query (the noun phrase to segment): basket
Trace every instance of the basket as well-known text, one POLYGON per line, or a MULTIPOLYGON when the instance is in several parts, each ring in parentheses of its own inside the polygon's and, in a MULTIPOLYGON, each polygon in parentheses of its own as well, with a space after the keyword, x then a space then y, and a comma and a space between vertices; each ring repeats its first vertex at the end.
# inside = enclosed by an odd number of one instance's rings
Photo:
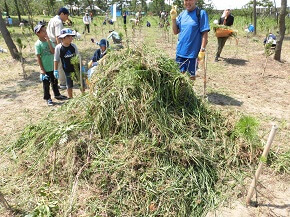
POLYGON ((215 33, 216 37, 227 37, 231 36, 231 35, 234 31, 235 30, 222 28, 217 28, 215 33))

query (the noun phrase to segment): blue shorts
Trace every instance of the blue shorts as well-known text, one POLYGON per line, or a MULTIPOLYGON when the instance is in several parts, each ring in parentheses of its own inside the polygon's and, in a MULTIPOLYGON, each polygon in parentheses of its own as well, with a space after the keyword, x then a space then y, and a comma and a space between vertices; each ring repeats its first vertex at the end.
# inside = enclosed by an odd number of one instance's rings
POLYGON ((195 76, 195 73, 197 69, 197 58, 185 58, 178 56, 176 56, 176 61, 179 65, 180 71, 183 72, 187 72, 191 75, 189 76, 195 76))
POLYGON ((71 77, 71 72, 65 72, 66 80, 66 84, 67 88, 73 88, 73 81, 71 77))

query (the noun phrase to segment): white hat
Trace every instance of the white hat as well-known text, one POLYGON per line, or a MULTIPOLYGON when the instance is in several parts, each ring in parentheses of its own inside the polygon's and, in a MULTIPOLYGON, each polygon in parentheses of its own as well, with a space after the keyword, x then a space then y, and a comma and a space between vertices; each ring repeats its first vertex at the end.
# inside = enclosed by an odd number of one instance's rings
POLYGON ((60 33, 62 33, 57 37, 59 38, 63 38, 69 35, 74 36, 76 35, 76 32, 73 30, 69 28, 65 28, 63 29, 62 29, 60 33))

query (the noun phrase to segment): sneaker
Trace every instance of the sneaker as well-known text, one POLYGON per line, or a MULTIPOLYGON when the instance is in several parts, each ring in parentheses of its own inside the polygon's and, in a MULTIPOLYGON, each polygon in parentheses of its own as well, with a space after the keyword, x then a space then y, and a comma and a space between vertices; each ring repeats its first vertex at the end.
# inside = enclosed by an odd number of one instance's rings
POLYGON ((60 85, 59 88, 63 90, 67 89, 66 85, 60 85))
POLYGON ((218 62, 219 61, 218 57, 215 57, 215 62, 218 62))
POLYGON ((63 95, 58 95, 60 96, 55 96, 55 99, 59 100, 63 100, 67 99, 67 97, 63 95))
POLYGON ((49 106, 53 106, 53 102, 50 98, 48 101, 47 99, 47 105, 49 106))

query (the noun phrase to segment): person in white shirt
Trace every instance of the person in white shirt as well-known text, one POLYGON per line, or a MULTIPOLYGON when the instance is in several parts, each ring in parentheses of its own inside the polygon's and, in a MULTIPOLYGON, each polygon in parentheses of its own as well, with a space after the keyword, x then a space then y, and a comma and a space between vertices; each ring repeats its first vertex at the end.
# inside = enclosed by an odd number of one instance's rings
POLYGON ((88 33, 90 33, 90 28, 91 18, 87 12, 83 18, 83 22, 85 25, 85 26, 84 30, 83 35, 85 32, 87 28, 88 33))
MULTIPOLYGON (((60 8, 57 15, 51 19, 50 20, 47 27, 47 34, 50 40, 56 44, 59 44, 61 41, 61 39, 59 39, 59 35, 61 34, 61 30, 64 28, 63 23, 64 22, 68 20, 69 13, 68 9, 64 8, 60 8)), ((62 89, 66 89, 66 81, 64 72, 60 63, 59 65, 59 78, 60 88, 62 89)))
POLYGON ((108 41, 111 37, 112 39, 114 44, 121 44, 122 42, 122 40, 120 36, 116 31, 113 30, 108 32, 111 34, 107 37, 107 39, 108 41))

